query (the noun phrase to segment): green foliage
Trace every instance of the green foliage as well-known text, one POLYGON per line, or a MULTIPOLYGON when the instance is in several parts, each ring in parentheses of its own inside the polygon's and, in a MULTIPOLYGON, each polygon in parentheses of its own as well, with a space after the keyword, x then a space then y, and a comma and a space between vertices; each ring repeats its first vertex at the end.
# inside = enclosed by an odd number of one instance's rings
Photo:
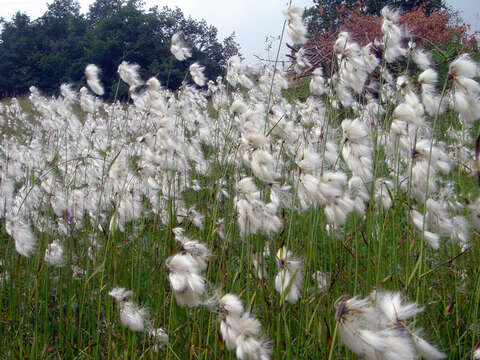
MULTIPOLYGON (((233 33, 221 43, 217 38, 217 29, 209 25, 203 20, 186 19, 179 8, 174 9, 154 7, 148 11, 143 10, 143 2, 139 0, 97 0, 90 7, 89 12, 85 15, 80 14, 78 1, 72 0, 56 0, 51 3, 43 16, 33 21, 26 15, 19 12, 9 21, 4 22, 0 37, 0 97, 24 95, 32 84, 47 94, 56 94, 61 83, 68 82, 80 87, 85 82, 83 71, 87 64, 94 63, 102 70, 101 78, 106 90, 105 98, 113 99, 117 85, 117 67, 124 60, 137 63, 142 67, 142 77, 157 76, 162 84, 172 89, 177 89, 185 78, 189 65, 196 61, 204 65, 207 78, 213 79, 222 73, 228 58, 239 51, 233 33), (171 35, 180 30, 184 32, 185 39, 192 48, 193 57, 183 62, 176 61, 169 51, 171 35)), ((121 87, 120 98, 126 99, 128 95, 126 87, 121 87)))

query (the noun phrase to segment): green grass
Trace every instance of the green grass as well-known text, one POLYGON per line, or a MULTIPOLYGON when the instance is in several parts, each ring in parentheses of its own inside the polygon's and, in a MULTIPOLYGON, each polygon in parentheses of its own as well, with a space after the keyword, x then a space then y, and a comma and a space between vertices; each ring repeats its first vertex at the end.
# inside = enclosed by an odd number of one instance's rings
MULTIPOLYGON (((82 229, 62 238, 67 250, 67 266, 59 268, 50 267, 43 261, 45 248, 55 237, 47 232, 36 234, 39 240, 38 251, 28 260, 15 252, 14 241, 5 233, 5 219, 0 219, 0 280, 0 358, 12 359, 235 359, 235 352, 226 350, 220 335, 217 315, 204 306, 188 309, 177 305, 165 272, 165 259, 179 251, 171 230, 180 225, 189 236, 207 244, 212 253, 206 273, 210 292, 235 293, 261 322, 265 334, 271 342, 274 359, 358 359, 334 336, 336 327, 334 303, 340 296, 365 296, 374 289, 401 291, 408 300, 417 302, 426 309, 415 320, 415 325, 424 329, 425 337, 447 354, 448 359, 470 358, 479 340, 478 307, 480 300, 480 263, 479 234, 472 230, 471 246, 463 252, 458 246, 444 240, 439 250, 433 250, 422 239, 411 223, 409 212, 416 204, 406 192, 393 189, 393 207, 385 211, 372 200, 367 204, 365 218, 350 213, 341 236, 337 238, 327 231, 327 221, 321 206, 306 211, 286 210, 281 213, 283 228, 273 236, 251 235, 242 240, 239 236, 233 200, 236 170, 218 161, 223 149, 217 150, 204 146, 204 154, 213 160, 208 177, 194 174, 203 188, 199 191, 188 190, 183 196, 187 205, 194 204, 205 217, 205 226, 201 230, 187 220, 179 223, 174 215, 166 226, 153 214, 126 225, 125 231, 101 231, 86 219, 82 229), (136 302, 148 308, 154 326, 164 328, 171 339, 158 354, 154 352, 155 342, 144 335, 127 330, 120 323, 118 307, 108 293, 115 285, 133 290, 136 302), (304 260, 305 281, 302 296, 296 304, 289 304, 275 291, 274 280, 276 274, 275 253, 282 244, 304 260), (256 277, 252 263, 253 250, 260 251, 266 246, 270 249, 270 256, 265 259, 269 275, 261 281, 256 277), (326 292, 318 293, 312 275, 318 270, 329 275, 326 292), (226 181, 230 198, 219 200, 216 193, 220 177, 226 181), (88 248, 92 238, 101 244, 92 260, 88 255, 88 248), (220 238, 216 221, 224 219, 224 239, 220 238), (72 265, 84 270, 84 274, 75 277, 72 265)), ((468 176, 459 165, 443 181, 452 181, 461 199, 475 200, 479 193, 476 177, 468 176)), ((448 126, 455 122, 455 114, 448 113, 439 118, 437 132, 439 140, 447 140, 448 126)), ((383 147, 375 155, 376 178, 388 175, 383 147)), ((299 92, 285 96, 292 102, 305 96, 307 83, 302 78, 296 88, 299 92)), ((339 125, 338 112, 332 111, 327 116, 335 127, 339 125)), ((268 195, 268 187, 263 187, 263 196, 268 195)))
MULTIPOLYGON (((206 275, 212 286, 238 295, 260 320, 266 334, 272 341, 274 359, 294 358, 299 359, 328 358, 335 322, 334 301, 341 295, 365 295, 372 289, 403 290, 409 299, 418 301, 426 310, 416 319, 416 325, 424 328, 428 338, 449 354, 448 358, 463 358, 475 346, 478 339, 478 304, 480 291, 478 235, 474 235, 472 248, 455 258, 461 252, 458 247, 447 243, 437 252, 425 246, 421 272, 414 270, 420 251, 421 242, 408 220, 408 205, 402 196, 395 198, 393 209, 384 212, 370 203, 364 220, 352 214, 349 218, 344 236, 339 239, 332 238, 325 230, 326 222, 321 209, 313 209, 301 214, 293 210, 283 213, 284 227, 279 235, 268 238, 258 235, 250 236, 243 241, 237 237, 232 200, 221 203, 213 201, 214 195, 207 189, 213 179, 207 179, 204 190, 191 195, 191 201, 201 203, 206 215, 205 229, 201 231, 186 223, 187 234, 208 244, 213 253, 206 275), (269 270, 269 277, 262 281, 255 277, 251 261, 252 248, 262 249, 268 239, 272 255, 281 244, 286 244, 295 254, 304 258, 305 280, 303 295, 296 305, 284 303, 274 288, 275 265, 273 255, 266 260, 269 270), (329 274, 328 290, 322 294, 317 293, 311 276, 317 269, 329 274), (220 239, 214 230, 218 214, 225 214, 225 240, 220 239)), ((10 279, 0 284, 1 334, 0 345, 5 359, 61 359, 123 358, 128 359, 185 359, 234 358, 234 354, 225 350, 219 337, 217 316, 201 306, 190 310, 176 306, 165 272, 164 260, 178 250, 170 230, 176 223, 167 228, 158 225, 158 219, 151 217, 129 225, 125 233, 113 233, 108 236, 87 227, 74 238, 67 237, 69 261, 85 269, 85 275, 74 281, 71 267, 53 268, 43 262, 44 247, 53 239, 47 234, 38 234, 41 246, 34 257, 26 259, 16 254, 13 242, 4 233, 0 245, 1 271, 10 273, 10 279), (131 332, 121 326, 114 302, 106 293, 116 285, 133 290, 139 303, 149 308, 154 324, 165 328, 170 337, 170 343, 159 356, 152 351, 154 343, 143 335, 131 332), (88 260, 86 240, 92 235, 103 245, 93 261, 88 260)), ((334 351, 335 358, 355 359, 337 340, 334 351)), ((458 180, 464 188, 475 189, 475 181, 460 174, 458 180)))

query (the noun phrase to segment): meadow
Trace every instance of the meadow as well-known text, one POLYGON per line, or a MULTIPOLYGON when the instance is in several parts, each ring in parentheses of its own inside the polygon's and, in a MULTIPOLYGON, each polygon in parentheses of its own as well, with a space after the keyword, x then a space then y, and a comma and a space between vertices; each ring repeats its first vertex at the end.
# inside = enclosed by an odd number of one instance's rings
MULTIPOLYGON (((270 64, 260 67, 244 66, 238 56, 231 57, 225 77, 206 82, 200 64, 193 64, 183 85, 175 93, 165 89, 155 78, 141 79, 136 65, 125 62, 119 66, 119 80, 129 85, 129 102, 103 102, 99 68, 90 64, 86 69, 87 86, 77 91, 65 83, 58 97, 45 97, 33 86, 28 99, 6 99, 0 103, 0 331, 0 358, 11 359, 425 359, 479 359, 480 250, 478 246, 480 224, 478 124, 480 104, 479 66, 468 53, 449 60, 447 72, 439 75, 429 53, 417 46, 396 23, 398 13, 383 9, 383 38, 362 48, 347 33, 341 33, 334 46, 331 67, 297 79, 309 65, 298 50, 294 66, 288 70, 270 64)), ((293 6, 285 11, 286 31, 294 44, 306 41, 300 10, 293 6)), ((172 52, 180 62, 189 58, 189 50, 178 33, 172 40, 172 52)))

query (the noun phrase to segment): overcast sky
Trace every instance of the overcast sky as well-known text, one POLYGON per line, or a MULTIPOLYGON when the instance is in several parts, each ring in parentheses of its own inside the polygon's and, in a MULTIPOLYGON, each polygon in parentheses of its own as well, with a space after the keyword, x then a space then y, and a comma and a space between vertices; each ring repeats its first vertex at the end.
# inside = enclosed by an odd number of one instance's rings
MULTIPOLYGON (((268 56, 265 50, 265 36, 280 36, 283 24, 282 10, 288 5, 289 0, 159 0, 146 0, 146 9, 158 4, 160 8, 165 5, 172 7, 180 7, 186 17, 191 16, 195 19, 205 19, 209 25, 213 25, 218 29, 220 41, 235 30, 237 42, 241 45, 241 51, 248 62, 255 62, 254 54, 264 58, 268 56)), ((33 19, 42 15, 47 9, 46 2, 51 4, 52 0, 0 0, 0 17, 10 20, 14 13, 19 10, 26 13, 33 19)), ((448 4, 459 11, 465 22, 472 25, 472 29, 480 31, 480 0, 445 0, 448 4)), ((89 5, 95 0, 79 0, 82 12, 86 14, 89 5)), ((313 5, 313 0, 296 0, 295 3, 301 6, 309 6, 313 5)), ((272 50, 271 57, 275 56, 272 50)))

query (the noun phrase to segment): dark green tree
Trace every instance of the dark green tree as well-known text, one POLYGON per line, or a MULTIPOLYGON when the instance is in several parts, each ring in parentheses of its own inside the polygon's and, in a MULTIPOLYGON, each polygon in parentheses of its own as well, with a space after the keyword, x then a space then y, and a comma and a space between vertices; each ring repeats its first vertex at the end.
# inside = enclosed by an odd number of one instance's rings
POLYGON ((43 16, 50 16, 54 18, 67 18, 71 16, 80 16, 80 4, 75 0, 54 0, 51 4, 47 4, 47 13, 43 16))
POLYGON ((28 88, 29 81, 36 75, 31 64, 35 59, 36 55, 35 44, 35 35, 34 30, 31 26, 30 18, 25 14, 18 12, 13 16, 11 21, 3 23, 2 30, 0 37, 0 96, 3 97, 26 92, 28 88))
POLYGON ((121 7, 125 4, 125 0, 97 0, 89 6, 88 19, 91 23, 96 23, 102 19, 106 18, 110 16, 116 12, 121 9, 121 7))
POLYGON ((47 94, 57 93, 62 82, 72 83, 78 88, 85 85, 84 70, 87 64, 94 63, 102 69, 101 79, 105 87, 106 93, 105 97, 111 99, 116 95, 126 100, 129 91, 126 86, 120 85, 119 92, 116 91, 118 80, 117 67, 123 60, 138 63, 142 69, 141 76, 145 79, 151 76, 157 76, 163 85, 175 90, 188 76, 188 67, 195 61, 205 66, 205 73, 208 78, 213 79, 224 71, 228 58, 239 51, 233 34, 220 42, 217 37, 217 29, 204 22, 185 17, 179 8, 174 9, 154 7, 148 11, 144 10, 144 0, 96 0, 90 7, 90 12, 82 16, 78 0, 53 0, 43 16, 33 21, 24 14, 18 13, 9 21, 0 22, 0 96, 12 96, 26 93, 32 84, 47 94), (192 49, 192 57, 184 62, 177 61, 170 52, 170 43, 172 35, 178 31, 183 31, 187 43, 192 49))

